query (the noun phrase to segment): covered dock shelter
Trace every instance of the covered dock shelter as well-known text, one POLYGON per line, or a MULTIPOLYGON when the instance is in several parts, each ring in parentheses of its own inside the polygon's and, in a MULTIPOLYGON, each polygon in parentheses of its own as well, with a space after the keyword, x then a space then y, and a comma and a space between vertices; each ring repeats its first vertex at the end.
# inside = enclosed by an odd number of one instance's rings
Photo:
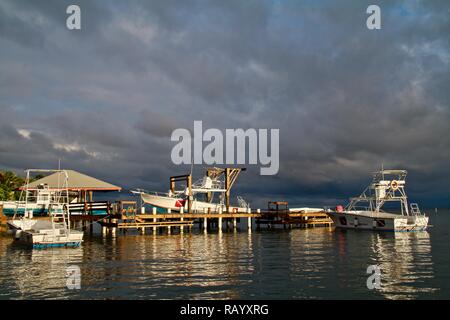
MULTIPOLYGON (((87 175, 74 170, 65 170, 68 175, 68 190, 71 192, 78 192, 78 199, 86 202, 89 195, 89 200, 93 202, 93 192, 98 191, 106 192, 113 191, 122 191, 121 187, 109 183, 87 175)), ((29 184, 29 189, 38 189, 39 186, 46 185, 50 190, 60 188, 61 183, 64 179, 63 172, 56 172, 50 175, 34 181, 29 184)))
MULTIPOLYGON (((82 213, 87 213, 96 214, 92 211, 100 211, 95 209, 104 208, 106 205, 106 211, 109 211, 109 203, 105 202, 94 202, 94 192, 117 192, 122 190, 122 188, 112 184, 79 172, 74 170, 65 170, 68 176, 67 188, 73 200, 70 203, 71 211, 82 213)), ((28 190, 37 190, 45 186, 46 189, 53 190, 60 189, 62 181, 64 181, 65 177, 63 172, 56 172, 28 184, 28 190)))

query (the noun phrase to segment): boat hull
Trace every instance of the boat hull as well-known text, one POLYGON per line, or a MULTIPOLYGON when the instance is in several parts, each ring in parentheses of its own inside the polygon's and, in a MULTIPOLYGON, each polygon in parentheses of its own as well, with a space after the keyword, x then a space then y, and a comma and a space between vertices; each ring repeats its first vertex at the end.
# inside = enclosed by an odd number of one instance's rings
MULTIPOLYGON (((141 193, 141 197, 143 201, 147 204, 160 208, 169 209, 173 211, 180 211, 182 206, 184 210, 187 210, 187 201, 183 199, 174 197, 154 195, 145 193, 141 193)), ((193 212, 202 212, 206 210, 213 212, 218 212, 220 209, 224 211, 226 208, 224 205, 194 200, 191 208, 193 212)), ((246 212, 248 208, 234 207, 230 207, 230 211, 239 212, 246 212)))
MULTIPOLYGON (((14 216, 15 213, 18 216, 24 216, 25 210, 25 209, 24 205, 19 206, 14 202, 4 202, 2 203, 3 207, 3 214, 6 216, 14 216)), ((48 209, 45 205, 37 204, 29 204, 27 210, 28 208, 27 212, 32 210, 33 214, 33 216, 44 216, 48 215, 48 209)))
POLYGON ((22 218, 23 219, 19 219, 11 220, 7 221, 8 231, 8 233, 12 234, 16 239, 20 238, 22 231, 26 230, 30 230, 37 222, 38 221, 34 219, 30 219, 22 218))
POLYGON ((83 232, 76 230, 71 230, 66 233, 64 229, 41 229, 39 230, 32 230, 22 231, 20 235, 19 241, 23 244, 36 249, 40 248, 61 247, 69 247, 80 246, 83 239, 83 232))
MULTIPOLYGON (((18 216, 25 216, 25 207, 23 204, 19 206, 14 202, 3 202, 3 215, 10 217, 15 215, 18 216)), ((32 203, 27 205, 27 212, 33 211, 33 216, 40 217, 48 216, 49 214, 48 205, 36 204, 32 203)), ((104 215, 108 214, 108 208, 104 202, 93 203, 95 204, 88 203, 87 206, 89 214, 94 215, 104 215)), ((71 203, 69 205, 70 215, 80 215, 84 214, 85 203, 71 203)), ((62 210, 53 208, 52 212, 57 215, 62 214, 62 210)))
POLYGON ((406 216, 395 214, 390 214, 374 212, 342 212, 327 212, 336 227, 342 228, 353 229, 387 231, 421 231, 426 230, 428 223, 428 217, 422 215, 418 216, 406 216))

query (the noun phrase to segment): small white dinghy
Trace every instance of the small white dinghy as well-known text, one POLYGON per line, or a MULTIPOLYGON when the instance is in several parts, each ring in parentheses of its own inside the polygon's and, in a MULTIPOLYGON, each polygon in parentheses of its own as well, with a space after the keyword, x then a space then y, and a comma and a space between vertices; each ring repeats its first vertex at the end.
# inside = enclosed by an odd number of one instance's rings
POLYGON ((372 182, 359 197, 352 198, 347 207, 337 206, 335 210, 328 210, 327 213, 333 221, 336 227, 357 229, 395 231, 421 231, 427 228, 429 218, 420 212, 418 205, 415 203, 408 204, 407 196, 405 190, 405 179, 407 174, 407 170, 382 170, 374 173, 372 182), (389 213, 382 210, 383 205, 392 202, 396 202, 400 203, 400 213, 389 213))
POLYGON ((17 220, 15 216, 12 220, 8 221, 8 225, 10 232, 14 234, 15 239, 22 243, 34 248, 42 248, 68 246, 79 246, 83 238, 83 231, 71 230, 70 225, 69 201, 68 182, 68 173, 64 170, 32 170, 27 170, 26 184, 23 192, 25 211, 25 215, 17 220), (33 218, 33 210, 27 207, 29 192, 28 188, 30 180, 30 172, 59 172, 61 176, 61 187, 56 188, 51 198, 48 212, 50 219, 48 220, 37 219, 33 218))

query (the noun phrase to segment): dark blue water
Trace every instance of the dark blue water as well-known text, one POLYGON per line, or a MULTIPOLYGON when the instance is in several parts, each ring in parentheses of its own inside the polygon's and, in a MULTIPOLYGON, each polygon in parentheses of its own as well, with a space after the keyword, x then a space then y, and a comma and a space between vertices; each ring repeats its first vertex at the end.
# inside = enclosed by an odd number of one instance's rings
POLYGON ((437 215, 432 211, 430 218, 431 227, 428 232, 406 233, 384 233, 326 228, 262 231, 253 230, 250 234, 244 227, 241 231, 205 234, 201 231, 190 233, 166 235, 118 235, 114 238, 97 234, 86 237, 82 247, 69 249, 27 250, 18 246, 7 236, 0 237, 0 299, 231 299, 450 299, 450 211, 440 210, 437 215), (78 266, 81 272, 81 289, 67 289, 66 267, 73 265, 78 266), (368 265, 378 265, 381 269, 381 289, 371 289, 367 287, 367 269, 368 265))

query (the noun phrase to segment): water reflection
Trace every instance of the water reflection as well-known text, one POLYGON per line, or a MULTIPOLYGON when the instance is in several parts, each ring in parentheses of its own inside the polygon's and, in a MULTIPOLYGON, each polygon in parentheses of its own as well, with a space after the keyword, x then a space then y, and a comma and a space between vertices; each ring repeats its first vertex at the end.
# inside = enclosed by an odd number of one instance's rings
MULTIPOLYGON (((377 233, 329 228, 320 228, 245 232, 247 228, 237 232, 205 233, 201 229, 197 233, 171 234, 141 234, 131 232, 125 236, 87 236, 81 248, 44 250, 26 250, 13 244, 11 238, 0 238, 0 299, 12 298, 19 299, 27 298, 134 299, 248 299, 361 298, 413 299, 432 296, 441 280, 436 278, 429 233, 377 233), (369 264, 379 264, 382 271, 382 290, 369 290, 366 286, 366 269, 369 264), (81 270, 81 290, 70 290, 66 288, 65 270, 69 265, 78 265, 81 270)), ((441 262, 441 270, 448 270, 441 262)))
POLYGON ((321 297, 325 293, 325 289, 330 286, 330 280, 328 276, 334 270, 335 266, 330 260, 335 249, 333 240, 334 236, 334 228, 313 228, 304 230, 293 230, 290 234, 290 265, 289 272, 291 276, 291 280, 298 284, 297 285, 294 298, 303 299, 316 299, 321 297))
POLYGON ((234 287, 245 281, 241 276, 252 272, 253 266, 251 260, 252 248, 246 235, 238 233, 196 234, 186 233, 182 235, 129 235, 125 237, 103 238, 100 249, 97 243, 85 243, 86 253, 85 261, 90 260, 90 265, 84 267, 87 273, 83 273, 83 279, 82 284, 95 296, 97 291, 106 290, 97 287, 98 279, 104 279, 107 286, 108 296, 125 298, 129 290, 146 291, 143 296, 150 296, 165 298, 203 298, 207 296, 211 298, 240 298, 234 287), (209 289, 206 293, 205 288, 209 289), (176 290, 180 288, 185 290, 176 290))
POLYGON ((381 280, 381 287, 380 291, 383 297, 391 299, 412 299, 417 298, 420 293, 433 293, 438 289, 426 284, 433 283, 429 280, 434 278, 433 261, 432 261, 430 237, 428 232, 416 232, 408 233, 399 232, 397 233, 374 233, 371 249, 372 248, 377 263, 381 268, 382 275, 381 280))
POLYGON ((25 249, 17 243, 11 241, 5 248, 5 253, 8 257, 8 263, 2 263, 2 269, 5 267, 8 271, 6 282, 10 291, 4 293, 8 296, 13 296, 18 299, 31 297, 38 298, 64 298, 67 292, 66 281, 66 268, 72 265, 79 265, 83 259, 83 252, 81 248, 57 248, 46 250, 35 250, 25 249))

